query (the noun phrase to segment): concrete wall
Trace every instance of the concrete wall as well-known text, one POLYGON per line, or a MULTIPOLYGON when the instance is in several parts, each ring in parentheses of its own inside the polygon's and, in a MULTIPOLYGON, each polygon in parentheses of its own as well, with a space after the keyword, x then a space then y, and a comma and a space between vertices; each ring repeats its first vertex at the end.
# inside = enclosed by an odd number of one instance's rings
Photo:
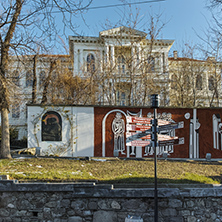
POLYGON ((37 106, 28 106, 28 147, 41 147, 41 155, 47 155, 72 156, 72 157, 79 156, 93 156, 94 150, 94 107, 81 107, 59 106, 43 106, 45 107, 37 106), (61 116, 62 122, 62 141, 42 141, 42 118, 44 114, 49 111, 57 112, 61 116))
MULTIPOLYGON (((43 154, 52 154, 62 156, 71 156, 75 157, 80 156, 91 156, 114 157, 114 146, 115 140, 112 125, 116 117, 116 113, 121 113, 121 120, 125 125, 125 131, 123 132, 124 142, 124 150, 118 150, 119 157, 141 158, 153 156, 153 147, 142 147, 136 146, 134 147, 126 146, 127 121, 126 117, 135 115, 145 117, 153 115, 153 109, 149 108, 98 106, 93 107, 91 106, 41 106, 34 105, 28 107, 28 147, 42 147, 43 154), (60 113, 62 120, 62 141, 57 142, 41 140, 41 128, 42 116, 48 111, 54 111, 60 113), (134 154, 131 150, 134 149, 134 154)), ((157 147, 157 155, 161 156, 164 152, 168 152, 170 158, 206 158, 206 154, 210 153, 212 158, 222 158, 222 109, 216 108, 212 109, 166 108, 158 108, 158 119, 162 121, 167 121, 171 123, 183 122, 185 128, 173 130, 166 130, 166 132, 159 132, 165 135, 175 136, 184 140, 184 144, 164 146, 157 147)), ((131 133, 132 131, 127 131, 131 133)))
MULTIPOLYGON (((144 222, 154 222, 154 192, 152 187, 136 188, 116 188, 111 185, 97 185, 92 183, 80 184, 46 184, 42 183, 24 184, 18 184, 11 181, 0 181, 0 221, 16 222, 27 221, 48 221, 63 222, 67 221, 78 222, 123 222, 128 215, 142 217, 144 222)), ((159 222, 217 222, 222 221, 222 188, 213 186, 203 187, 199 186, 189 187, 185 186, 179 187, 158 188, 159 222)))

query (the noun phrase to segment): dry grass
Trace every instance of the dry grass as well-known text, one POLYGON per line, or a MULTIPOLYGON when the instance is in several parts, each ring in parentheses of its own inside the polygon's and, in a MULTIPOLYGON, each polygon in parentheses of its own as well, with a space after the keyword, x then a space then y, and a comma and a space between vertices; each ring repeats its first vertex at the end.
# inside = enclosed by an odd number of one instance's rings
MULTIPOLYGON (((97 181, 103 183, 152 183, 154 180, 154 164, 152 159, 144 161, 111 159, 103 162, 97 160, 99 159, 88 161, 63 159, 43 158, 34 158, 30 159, 22 159, 0 160, 0 175, 9 175, 11 179, 16 179, 20 181, 49 181, 53 182, 62 181, 83 181, 87 180, 92 181, 97 181)), ((222 169, 222 162, 192 162, 170 161, 158 160, 157 167, 158 183, 192 183, 215 184, 222 183, 221 179, 222 169)))

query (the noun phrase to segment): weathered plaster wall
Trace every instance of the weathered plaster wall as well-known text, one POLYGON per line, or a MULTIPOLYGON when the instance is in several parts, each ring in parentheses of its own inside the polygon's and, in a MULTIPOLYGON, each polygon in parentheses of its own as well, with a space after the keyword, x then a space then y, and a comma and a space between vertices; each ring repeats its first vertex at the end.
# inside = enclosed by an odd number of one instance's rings
POLYGON ((61 152, 60 156, 69 156, 73 157, 80 156, 88 156, 92 157, 94 152, 94 107, 89 107, 51 106, 28 106, 28 147, 41 147, 42 155, 51 153, 56 155, 56 152, 61 152), (56 112, 61 116, 62 122, 62 141, 42 141, 42 116, 48 111, 52 111, 56 112), (64 148, 64 152, 60 151, 64 148))
MULTIPOLYGON (((141 216, 144 222, 154 222, 154 207, 153 188, 115 188, 111 185, 79 184, 17 184, 12 181, 1 181, 0 186, 0 221, 14 222, 35 221, 50 221, 63 222, 67 221, 78 222, 92 221, 95 222, 123 222, 128 215, 141 216)), ((222 187, 201 187, 199 184, 199 187, 188 187, 184 186, 179 188, 158 188, 159 202, 159 221, 162 222, 217 222, 222 221, 222 187)))

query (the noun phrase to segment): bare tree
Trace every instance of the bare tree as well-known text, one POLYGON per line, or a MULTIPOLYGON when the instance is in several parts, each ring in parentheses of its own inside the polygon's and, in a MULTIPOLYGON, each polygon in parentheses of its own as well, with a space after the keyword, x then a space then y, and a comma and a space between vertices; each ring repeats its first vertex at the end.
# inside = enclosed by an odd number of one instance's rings
POLYGON ((1 51, 0 72, 0 100, 1 118, 2 136, 0 158, 10 158, 9 129, 9 125, 8 116, 10 103, 6 75, 8 71, 8 67, 9 55, 14 54, 25 54, 29 51, 34 49, 37 45, 41 45, 41 49, 45 49, 49 46, 52 46, 52 42, 57 38, 59 31, 57 28, 57 24, 56 19, 62 21, 62 23, 64 30, 68 27, 75 31, 75 26, 72 21, 74 20, 73 18, 77 13, 81 13, 83 9, 88 7, 92 0, 84 1, 81 0, 77 1, 68 0, 64 1, 56 0, 12 0, 8 1, 2 1, 0 8, 1 12, 0 19, 0 47, 1 51))
POLYGON ((92 88, 91 95, 96 97, 90 101, 95 104, 123 105, 138 106, 149 105, 149 95, 153 93, 157 93, 162 95, 162 105, 166 105, 168 89, 167 89, 168 73, 166 69, 166 63, 164 68, 163 65, 163 52, 161 42, 158 38, 166 23, 161 21, 161 14, 155 15, 149 15, 148 19, 142 21, 139 12, 135 14, 124 12, 123 17, 116 25, 112 25, 108 20, 103 27, 106 31, 108 27, 110 31, 110 35, 115 37, 114 40, 115 53, 114 58, 101 58, 99 52, 96 56, 99 61, 103 61, 102 66, 92 66, 92 69, 82 67, 82 71, 85 75, 85 78, 90 78, 91 80, 92 88), (143 31, 136 31, 139 26, 143 27, 143 31), (127 34, 127 39, 131 39, 129 43, 125 44, 127 34), (119 26, 118 30, 114 28, 119 26))
POLYGON ((171 106, 182 107, 206 107, 219 106, 220 102, 220 83, 220 63, 216 62, 215 57, 208 57, 206 60, 204 56, 200 59, 196 59, 194 55, 200 55, 204 50, 199 50, 197 46, 193 46, 186 44, 182 51, 182 57, 178 57, 176 52, 174 52, 174 57, 169 59, 170 73, 170 94, 171 106))

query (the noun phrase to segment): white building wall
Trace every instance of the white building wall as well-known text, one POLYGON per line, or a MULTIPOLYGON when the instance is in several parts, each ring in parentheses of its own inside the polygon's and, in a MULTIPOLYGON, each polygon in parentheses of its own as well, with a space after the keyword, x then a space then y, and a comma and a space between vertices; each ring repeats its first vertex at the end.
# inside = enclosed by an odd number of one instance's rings
POLYGON ((80 156, 90 156, 90 157, 94 155, 94 107, 72 107, 68 106, 54 107, 47 106, 43 107, 37 106, 28 106, 28 147, 41 147, 41 155, 48 155, 52 154, 54 155, 75 157, 80 156), (62 141, 42 141, 42 116, 49 111, 53 111, 59 113, 62 119, 62 141))

